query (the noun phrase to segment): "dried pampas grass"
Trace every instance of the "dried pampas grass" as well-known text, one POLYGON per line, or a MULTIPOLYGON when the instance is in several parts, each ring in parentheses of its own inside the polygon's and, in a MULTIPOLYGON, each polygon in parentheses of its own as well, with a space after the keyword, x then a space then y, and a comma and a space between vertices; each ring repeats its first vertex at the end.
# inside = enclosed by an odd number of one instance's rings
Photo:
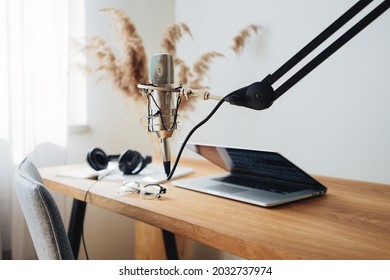
MULTIPOLYGON (((100 73, 99 81, 108 77, 114 86, 126 95, 137 101, 142 97, 137 86, 140 83, 145 83, 149 81, 148 72, 148 61, 142 39, 138 33, 135 26, 129 17, 121 10, 114 8, 100 10, 111 15, 118 35, 117 45, 119 53, 115 52, 103 38, 96 36, 91 36, 87 44, 84 48, 87 52, 92 53, 96 59, 98 66, 94 68, 88 67, 91 72, 100 73)), ((164 51, 172 55, 179 83, 192 88, 208 88, 203 82, 210 69, 210 64, 217 58, 225 57, 224 55, 216 51, 210 51, 201 55, 191 68, 186 64, 184 60, 177 55, 177 44, 184 35, 192 36, 190 28, 184 23, 177 23, 168 26, 162 39, 161 46, 164 51)), ((232 49, 237 55, 241 52, 252 32, 257 33, 260 28, 258 25, 249 25, 238 34, 234 39, 234 44, 232 49)), ((181 110, 186 110, 193 107, 192 102, 185 101, 181 103, 181 110)))
POLYGON ((195 88, 206 88, 207 86, 202 84, 202 82, 210 69, 210 66, 209 66, 214 59, 220 57, 224 57, 224 55, 218 52, 214 51, 210 51, 200 56, 200 58, 195 62, 193 67, 195 75, 195 79, 194 79, 189 82, 189 86, 195 88))
POLYGON ((88 42, 85 48, 86 51, 93 54, 97 61, 98 66, 94 68, 90 67, 90 71, 100 74, 98 82, 108 77, 112 83, 118 89, 126 95, 138 100, 141 96, 138 92, 137 84, 143 81, 147 81, 148 77, 147 58, 142 39, 137 32, 133 22, 120 10, 112 8, 100 10, 111 15, 117 31, 120 36, 118 41, 119 55, 115 53, 113 49, 109 45, 106 40, 98 36, 92 36, 88 38, 88 42))
POLYGON ((175 59, 176 57, 176 53, 177 49, 176 48, 178 41, 182 38, 184 34, 188 34, 191 38, 193 36, 192 35, 189 27, 184 23, 177 23, 169 26, 167 28, 164 35, 161 43, 161 47, 175 59))
POLYGON ((240 31, 238 35, 236 35, 233 39, 234 42, 232 47, 231 48, 236 54, 240 54, 242 51, 248 38, 250 37, 252 32, 256 34, 257 34, 260 29, 261 31, 261 27, 258 25, 252 24, 250 25, 249 25, 240 31))

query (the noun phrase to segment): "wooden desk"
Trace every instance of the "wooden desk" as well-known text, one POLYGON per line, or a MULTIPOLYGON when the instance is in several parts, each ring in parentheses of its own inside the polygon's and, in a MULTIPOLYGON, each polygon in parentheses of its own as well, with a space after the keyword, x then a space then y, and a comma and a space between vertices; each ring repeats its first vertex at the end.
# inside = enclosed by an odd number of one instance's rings
MULTIPOLYGON (((118 184, 109 182, 56 177, 56 173, 73 167, 71 165, 40 169, 48 188, 79 200, 84 200, 86 190, 94 183, 86 202, 140 221, 247 259, 390 259, 390 185, 372 183, 316 176, 318 180, 328 187, 328 192, 325 196, 309 199, 270 209, 251 205, 183 189, 166 184, 168 191, 160 200, 142 200, 137 195, 121 196, 117 194, 118 184)), ((193 167, 196 172, 193 176, 197 176, 222 172, 219 168, 203 160, 183 159, 180 165, 193 167)))

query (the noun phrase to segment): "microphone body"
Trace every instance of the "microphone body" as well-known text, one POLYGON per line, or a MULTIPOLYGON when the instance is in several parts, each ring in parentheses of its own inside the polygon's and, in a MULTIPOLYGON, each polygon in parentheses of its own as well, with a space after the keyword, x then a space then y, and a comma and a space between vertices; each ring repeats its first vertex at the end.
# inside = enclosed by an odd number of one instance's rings
POLYGON ((159 88, 154 90, 147 94, 148 102, 148 131, 156 133, 159 139, 162 158, 165 172, 168 176, 170 172, 170 149, 169 140, 177 126, 176 119, 177 121, 178 92, 173 90, 174 88, 174 68, 172 56, 168 54, 157 54, 152 56, 150 61, 149 76, 152 84, 159 88))

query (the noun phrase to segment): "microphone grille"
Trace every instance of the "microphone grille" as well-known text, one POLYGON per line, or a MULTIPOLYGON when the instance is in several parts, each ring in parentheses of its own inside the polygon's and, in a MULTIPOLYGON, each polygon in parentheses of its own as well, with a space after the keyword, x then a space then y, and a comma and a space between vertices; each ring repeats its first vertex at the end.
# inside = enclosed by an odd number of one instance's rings
POLYGON ((174 82, 174 69, 173 60, 171 55, 166 53, 161 53, 163 54, 156 54, 152 56, 150 62, 149 75, 152 84, 173 84, 174 82))

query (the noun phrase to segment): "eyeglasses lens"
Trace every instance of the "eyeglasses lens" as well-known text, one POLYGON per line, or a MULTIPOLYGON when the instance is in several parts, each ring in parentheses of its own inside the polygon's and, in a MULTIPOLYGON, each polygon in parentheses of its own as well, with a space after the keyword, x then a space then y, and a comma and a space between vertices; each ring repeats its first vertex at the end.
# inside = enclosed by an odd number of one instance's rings
POLYGON ((158 185, 148 185, 146 186, 140 190, 140 196, 144 199, 148 199, 159 198, 160 196, 161 187, 158 185))
POLYGON ((131 181, 133 182, 124 182, 118 192, 118 193, 122 195, 125 194, 130 193, 134 193, 139 191, 140 184, 137 182, 131 181))

